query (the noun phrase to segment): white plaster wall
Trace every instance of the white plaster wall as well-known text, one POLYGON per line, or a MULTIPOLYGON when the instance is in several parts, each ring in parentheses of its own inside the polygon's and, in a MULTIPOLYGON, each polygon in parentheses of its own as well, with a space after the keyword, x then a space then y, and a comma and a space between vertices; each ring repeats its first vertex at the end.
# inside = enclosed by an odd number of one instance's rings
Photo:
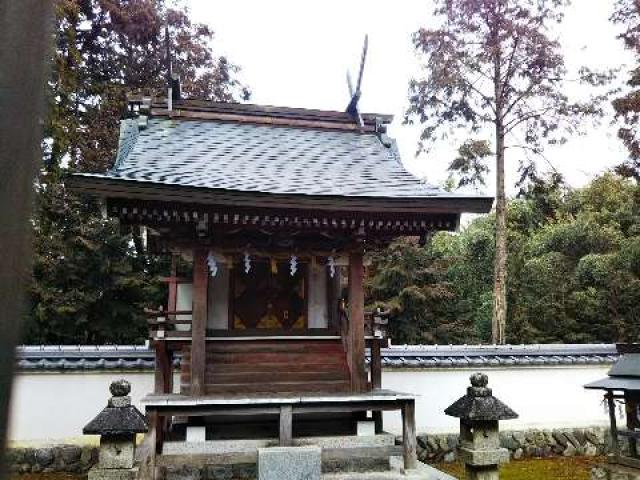
MULTIPOLYGON (((114 380, 125 378, 132 384, 131 396, 133 404, 144 411, 139 401, 143 396, 153 391, 154 383, 154 376, 152 372, 128 372, 107 371, 98 373, 53 372, 49 373, 24 373, 16 376, 14 383, 10 408, 9 429, 9 439, 14 443, 55 443, 70 442, 74 443, 97 442, 97 437, 84 437, 81 429, 105 407, 110 396, 109 385, 114 380)), ((175 375, 173 385, 179 385, 179 375, 175 375)))
MULTIPOLYGON (((469 376, 476 371, 486 373, 494 395, 518 413, 519 419, 502 422, 501 428, 515 430, 519 429, 538 428, 582 427, 608 424, 608 417, 601 405, 602 393, 597 391, 588 391, 583 388, 584 384, 607 376, 610 366, 592 366, 467 369, 417 370, 383 370, 382 381, 383 388, 416 394, 416 428, 419 433, 448 433, 458 431, 459 421, 444 414, 444 409, 464 394, 469 383, 469 376)), ((399 412, 384 412, 384 429, 397 433, 401 433, 401 421, 399 412)))
MULTIPOLYGON (((24 372, 18 375, 15 382, 11 408, 9 438, 15 443, 51 443, 88 441, 81 433, 82 428, 104 407, 109 396, 108 385, 115 379, 124 378, 132 382, 132 401, 140 408, 140 398, 153 390, 153 376, 152 372, 136 373, 107 371, 88 373, 63 372, 53 373, 24 372)), ((489 375, 489 386, 493 388, 494 394, 521 415, 519 419, 506 422, 502 425, 505 429, 580 427, 608 424, 608 419, 601 405, 601 393, 582 389, 584 384, 606 376, 610 366, 547 367, 543 368, 494 368, 481 370, 489 375)), ((383 388, 417 394, 416 419, 418 432, 444 433, 458 431, 458 421, 444 415, 443 410, 466 392, 470 375, 477 369, 409 370, 385 369, 383 373, 383 388)), ((400 414, 388 411, 385 415, 385 429, 397 433, 401 432, 400 414)), ((177 374, 173 384, 180 385, 177 374)))
MULTIPOLYGON (((224 330, 228 329, 229 315, 229 287, 230 273, 229 269, 224 268, 220 268, 216 276, 209 278, 207 299, 208 303, 208 311, 207 328, 214 329, 224 330)), ((192 302, 193 286, 189 283, 178 284, 176 303, 176 309, 179 311, 191 311, 193 306, 192 302)), ((175 329, 188 331, 191 327, 188 325, 177 325, 175 329)), ((192 315, 178 315, 177 319, 192 320, 192 315)))
POLYGON ((326 267, 313 262, 309 266, 310 270, 309 281, 309 315, 308 324, 309 328, 327 328, 328 324, 327 293, 327 278, 326 267))

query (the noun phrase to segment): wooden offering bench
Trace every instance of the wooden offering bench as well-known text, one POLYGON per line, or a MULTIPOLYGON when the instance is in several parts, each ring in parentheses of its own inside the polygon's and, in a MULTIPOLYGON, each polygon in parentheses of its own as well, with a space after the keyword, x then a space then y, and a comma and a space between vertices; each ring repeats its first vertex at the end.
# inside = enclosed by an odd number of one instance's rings
POLYGON ((406 469, 416 466, 414 404, 412 396, 383 390, 379 349, 386 345, 387 312, 365 311, 365 272, 372 252, 403 236, 423 241, 434 230, 456 230, 462 212, 483 213, 491 208, 492 198, 447 193, 416 178, 404 169, 395 142, 385 133, 392 116, 207 102, 176 98, 171 102, 132 98, 127 118, 122 121, 118 154, 113 169, 104 174, 74 174, 68 183, 75 191, 101 197, 107 213, 135 231, 151 253, 171 256, 171 270, 164 279, 168 292, 166 304, 148 311, 151 343, 156 351, 155 392, 144 400, 152 421, 156 455, 162 456, 170 440, 188 443, 189 432, 204 442, 241 423, 248 440, 263 438, 260 422, 266 417, 267 430, 279 425, 279 444, 296 443, 296 429, 327 438, 338 435, 355 436, 360 425, 366 431, 375 422, 374 438, 383 431, 382 410, 401 410, 404 418, 404 458, 406 469), (180 384, 174 386, 174 365, 180 361, 180 384))
MULTIPOLYGON (((285 395, 281 394, 236 396, 232 395, 193 397, 176 394, 168 395, 149 394, 142 401, 147 412, 167 419, 172 416, 203 417, 222 414, 232 416, 278 416, 279 436, 278 442, 280 446, 293 446, 293 424, 296 416, 303 414, 327 414, 398 410, 402 411, 403 425, 403 445, 401 449, 394 447, 386 447, 384 453, 378 449, 375 453, 381 456, 392 456, 401 451, 406 469, 412 469, 416 467, 415 401, 412 395, 383 390, 376 390, 371 392, 356 394, 317 394, 285 395)), ((341 449, 340 458, 346 458, 349 449, 341 449)), ((354 448, 353 456, 362 455, 362 449, 354 448)), ((323 454, 330 456, 334 453, 330 450, 323 454)), ((158 451, 162 451, 161 438, 158 451)))

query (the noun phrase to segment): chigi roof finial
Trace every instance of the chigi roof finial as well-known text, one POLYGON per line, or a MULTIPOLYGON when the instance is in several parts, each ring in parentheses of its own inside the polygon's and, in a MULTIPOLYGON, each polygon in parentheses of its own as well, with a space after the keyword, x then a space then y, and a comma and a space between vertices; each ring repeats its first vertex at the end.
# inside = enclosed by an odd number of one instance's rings
POLYGON ((361 85, 368 47, 368 35, 365 35, 363 48, 362 52, 359 72, 355 89, 354 89, 352 80, 349 72, 347 69, 347 82, 351 98, 346 110, 358 123, 361 128, 364 124, 358 108, 358 103, 361 96, 361 85))
POLYGON ((168 18, 165 18, 165 44, 166 52, 167 74, 166 78, 167 86, 167 108, 170 112, 173 108, 173 102, 181 100, 181 84, 179 75, 173 73, 172 65, 171 42, 168 18))

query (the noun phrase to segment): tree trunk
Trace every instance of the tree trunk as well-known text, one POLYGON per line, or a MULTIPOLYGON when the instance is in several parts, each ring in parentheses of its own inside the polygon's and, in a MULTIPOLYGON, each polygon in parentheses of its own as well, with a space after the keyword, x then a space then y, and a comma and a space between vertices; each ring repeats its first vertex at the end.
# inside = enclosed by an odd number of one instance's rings
MULTIPOLYGON (((496 150, 496 225, 494 279, 494 304, 492 320, 492 340, 494 344, 505 344, 506 305, 507 249, 505 180, 504 175, 505 147, 504 106, 503 97, 504 91, 503 78, 501 70, 502 62, 502 53, 499 34, 501 28, 499 21, 494 24, 492 33, 494 50, 493 54, 494 70, 495 118, 496 150)), ((501 18, 497 9, 495 13, 496 20, 501 18)))
POLYGON ((504 128, 500 119, 496 123, 496 225, 494 279, 494 304, 492 322, 492 343, 497 344, 505 344, 506 306, 507 256, 506 205, 504 171, 504 159, 505 155, 504 140, 504 128))

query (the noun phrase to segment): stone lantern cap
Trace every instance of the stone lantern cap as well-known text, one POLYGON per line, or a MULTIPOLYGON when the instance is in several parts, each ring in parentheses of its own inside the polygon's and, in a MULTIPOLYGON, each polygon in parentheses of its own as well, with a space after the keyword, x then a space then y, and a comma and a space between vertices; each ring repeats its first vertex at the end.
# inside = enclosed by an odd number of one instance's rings
POLYGON ((130 383, 125 380, 118 380, 111 383, 110 390, 112 396, 109 400, 107 406, 92 420, 83 428, 83 434, 111 435, 115 436, 122 435, 132 435, 138 433, 144 433, 148 431, 148 426, 145 418, 142 414, 135 406, 131 405, 131 399, 128 395, 131 389, 130 383))
POLYGON ((617 361, 612 367, 608 373, 608 377, 589 383, 583 387, 587 389, 600 389, 610 391, 616 390, 627 392, 640 392, 640 344, 636 343, 634 344, 616 344, 617 351, 621 355, 617 361))
POLYGON ((487 375, 480 373, 475 373, 470 378, 471 386, 467 388, 467 394, 459 399, 445 410, 445 414, 465 420, 470 421, 493 421, 513 419, 518 418, 518 415, 510 408, 492 395, 492 390, 487 387, 488 381, 487 375))

